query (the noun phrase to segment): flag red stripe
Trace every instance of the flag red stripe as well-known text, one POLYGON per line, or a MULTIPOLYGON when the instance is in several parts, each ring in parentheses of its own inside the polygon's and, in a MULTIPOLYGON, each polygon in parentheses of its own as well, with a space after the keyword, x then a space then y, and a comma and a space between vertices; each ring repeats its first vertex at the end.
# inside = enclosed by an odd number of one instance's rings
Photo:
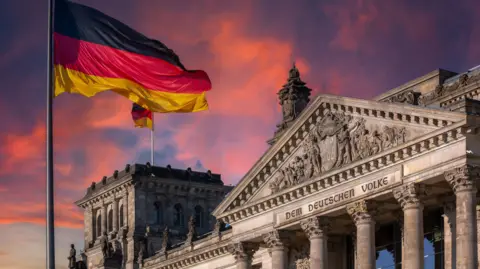
POLYGON ((88 75, 110 78, 118 78, 127 79, 137 83, 150 90, 174 93, 202 93, 211 89, 211 82, 207 74, 203 71, 186 71, 164 60, 157 58, 134 53, 105 46, 64 36, 55 32, 54 36, 55 46, 55 53, 54 62, 69 69, 78 71, 88 75))
POLYGON ((132 111, 132 116, 133 120, 137 120, 143 118, 148 118, 152 119, 152 112, 148 110, 143 110, 145 111, 132 111))

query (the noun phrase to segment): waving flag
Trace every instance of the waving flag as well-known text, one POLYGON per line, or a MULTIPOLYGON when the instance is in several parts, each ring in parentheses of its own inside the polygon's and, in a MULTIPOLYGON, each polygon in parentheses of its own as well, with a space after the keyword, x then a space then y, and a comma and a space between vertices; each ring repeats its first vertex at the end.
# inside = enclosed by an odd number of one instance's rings
POLYGON ((115 19, 110 17, 95 9, 65 0, 55 0, 54 47, 55 97, 64 92, 80 94, 89 98, 103 91, 113 91, 129 99, 133 102, 153 112, 167 113, 174 112, 195 112, 209 109, 205 95, 211 88, 211 83, 207 74, 201 70, 187 70, 173 51, 159 41, 151 39, 134 30, 128 26, 115 19))
POLYGON ((136 127, 153 129, 153 127, 152 112, 149 110, 142 107, 135 103, 133 103, 131 114, 136 127))

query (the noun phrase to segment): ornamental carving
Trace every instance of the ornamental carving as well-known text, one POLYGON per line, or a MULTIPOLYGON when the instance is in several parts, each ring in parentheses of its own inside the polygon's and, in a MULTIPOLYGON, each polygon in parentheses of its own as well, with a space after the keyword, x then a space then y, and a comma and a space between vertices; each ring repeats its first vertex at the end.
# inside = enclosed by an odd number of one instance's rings
POLYGON ((266 244, 269 248, 281 248, 285 246, 287 242, 288 238, 288 232, 284 231, 273 230, 275 231, 271 231, 264 235, 263 239, 266 244))
POLYGON ((375 203, 372 201, 363 200, 361 201, 355 202, 346 206, 348 207, 346 207, 348 214, 351 216, 354 221, 356 225, 364 221, 373 221, 373 217, 375 213, 376 207, 375 203))
POLYGON ((301 244, 301 247, 295 248, 293 248, 290 252, 290 258, 289 269, 310 269, 310 260, 309 255, 310 249, 309 242, 305 242, 305 244, 301 244))
POLYGON ((188 231, 187 238, 185 242, 186 245, 189 245, 193 243, 197 238, 197 234, 196 229, 195 220, 194 216, 191 216, 188 223, 188 231))
POLYGON ((463 191, 470 191, 474 190, 476 186, 476 182, 480 177, 480 167, 471 165, 463 165, 465 166, 458 167, 444 173, 445 178, 452 188, 454 192, 463 191))
POLYGON ((366 128, 365 119, 361 118, 354 119, 354 117, 341 112, 333 112, 328 109, 324 109, 323 115, 309 131, 305 139, 300 146, 299 153, 279 171, 277 177, 268 185, 274 194, 282 190, 309 180, 316 176, 335 168, 338 168, 351 163, 355 161, 369 157, 382 151, 396 146, 405 142, 407 135, 405 127, 401 128, 385 126, 382 128, 376 129, 366 128))
POLYGON ((440 97, 444 96, 457 90, 461 88, 471 84, 476 81, 480 79, 480 78, 479 74, 474 75, 472 76, 468 76, 468 74, 464 74, 460 76, 460 77, 457 81, 452 84, 447 86, 442 84, 438 85, 437 86, 433 91, 419 97, 418 101, 420 105, 427 105, 432 102, 436 99, 440 97))
POLYGON ((161 253, 165 253, 171 248, 170 235, 170 234, 168 226, 166 226, 163 232, 162 239, 162 243, 160 251, 161 253))
POLYGON ((413 183, 405 185, 395 188, 393 191, 394 198, 399 202, 403 210, 413 207, 418 207, 422 206, 422 200, 427 194, 427 187, 423 184, 413 183))
POLYGON ((218 219, 217 219, 215 223, 214 228, 212 234, 214 236, 221 236, 221 232, 225 230, 225 223, 222 221, 218 219))
POLYGON ((418 104, 418 98, 420 94, 411 90, 409 91, 401 92, 401 93, 394 95, 384 100, 384 102, 395 103, 403 103, 407 104, 416 105, 418 104))
POLYGON ((237 242, 239 243, 234 243, 228 246, 228 250, 234 257, 236 261, 241 260, 250 260, 253 256, 253 255, 259 247, 258 244, 256 244, 248 242, 237 242))
POLYGON ((310 240, 311 239, 317 237, 319 237, 326 236, 328 232, 329 232, 331 227, 330 224, 329 219, 325 217, 311 217, 300 223, 302 228, 310 240))

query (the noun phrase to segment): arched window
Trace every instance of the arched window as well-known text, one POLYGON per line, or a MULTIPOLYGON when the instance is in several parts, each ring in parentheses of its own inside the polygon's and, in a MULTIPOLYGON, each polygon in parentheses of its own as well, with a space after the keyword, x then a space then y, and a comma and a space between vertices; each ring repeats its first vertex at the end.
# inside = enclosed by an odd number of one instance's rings
POLYGON ((109 210, 108 215, 108 230, 109 232, 113 231, 113 210, 109 210))
POLYGON ((178 226, 182 227, 184 226, 183 209, 181 205, 182 204, 176 204, 174 207, 174 226, 178 226))
POLYGON ((200 227, 199 228, 203 227, 204 223, 203 224, 204 219, 204 215, 203 208, 199 205, 198 204, 195 208, 195 223, 196 227, 200 227))
POLYGON ((96 228, 97 234, 96 232, 97 237, 103 236, 102 235, 102 219, 101 214, 98 214, 96 224, 96 228))
POLYGON ((124 213, 123 206, 122 204, 119 209, 119 219, 120 227, 124 227, 124 216, 123 211, 124 213))
POLYGON ((162 204, 159 202, 155 202, 155 215, 156 213, 155 220, 155 224, 161 225, 162 223, 163 225, 163 219, 162 204))

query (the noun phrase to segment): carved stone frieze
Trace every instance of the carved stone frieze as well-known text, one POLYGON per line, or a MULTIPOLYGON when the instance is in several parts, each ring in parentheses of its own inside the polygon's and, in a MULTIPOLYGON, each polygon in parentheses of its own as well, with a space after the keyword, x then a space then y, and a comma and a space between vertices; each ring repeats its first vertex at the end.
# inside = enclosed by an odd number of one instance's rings
POLYGON ((348 213, 352 218, 354 221, 356 225, 360 224, 363 222, 370 222, 374 220, 373 218, 376 212, 376 204, 372 201, 363 200, 349 204, 346 208, 348 213))
POLYGON ((463 73, 457 81, 450 85, 445 85, 441 84, 436 87, 433 91, 419 97, 418 101, 420 105, 427 105, 431 103, 436 99, 446 95, 452 92, 456 91, 461 88, 467 86, 476 81, 480 80, 480 75, 478 74, 471 76, 463 73))
POLYGON ((427 188, 424 184, 414 183, 409 183, 411 184, 403 185, 398 187, 393 190, 393 194, 395 198, 400 204, 403 210, 410 208, 413 208, 422 206, 422 200, 427 194, 427 188))
POLYGON ((301 144, 297 154, 282 168, 277 173, 277 177, 269 184, 270 190, 274 193, 309 180, 316 176, 335 168, 341 167, 355 161, 369 157, 382 151, 396 146, 405 142, 407 137, 406 128, 402 128, 385 126, 377 129, 367 128, 365 118, 355 118, 342 112, 333 112, 328 109, 325 109, 322 116, 310 130, 305 139, 301 144))
POLYGON ((415 92, 411 90, 403 92, 392 96, 383 101, 385 102, 396 103, 403 103, 407 104, 416 105, 418 104, 418 98, 420 94, 415 92))
POLYGON ((228 250, 234 257, 236 261, 243 260, 251 260, 254 254, 258 249, 259 245, 254 243, 248 242, 236 242, 238 243, 233 243, 228 246, 228 250))
POLYGON ((301 227, 304 231, 310 240, 311 239, 327 235, 331 228, 329 219, 325 217, 311 217, 301 222, 301 227))
POLYGON ((475 190, 477 182, 480 177, 480 167, 471 165, 465 165, 463 166, 457 167, 449 171, 445 172, 444 176, 446 180, 452 188, 454 192, 467 191, 471 191, 475 190))

